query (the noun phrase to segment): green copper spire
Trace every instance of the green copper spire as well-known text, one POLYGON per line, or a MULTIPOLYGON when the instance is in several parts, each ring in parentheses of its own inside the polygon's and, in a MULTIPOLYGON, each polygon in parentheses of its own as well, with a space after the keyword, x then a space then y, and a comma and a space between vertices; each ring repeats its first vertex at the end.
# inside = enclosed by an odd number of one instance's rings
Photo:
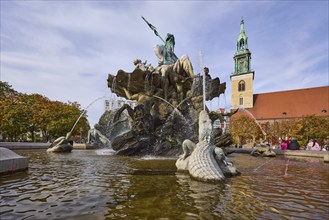
POLYGON ((246 51, 244 50, 248 50, 248 38, 245 32, 244 25, 244 20, 242 16, 240 24, 240 32, 237 42, 237 53, 244 52, 246 51))
POLYGON ((244 26, 244 21, 242 16, 240 24, 240 34, 243 33, 245 33, 244 26))
POLYGON ((248 38, 245 32, 244 25, 244 20, 242 16, 240 24, 240 32, 237 41, 237 49, 234 55, 234 71, 231 75, 239 75, 253 73, 255 72, 251 70, 250 62, 251 60, 251 53, 248 48, 248 38))

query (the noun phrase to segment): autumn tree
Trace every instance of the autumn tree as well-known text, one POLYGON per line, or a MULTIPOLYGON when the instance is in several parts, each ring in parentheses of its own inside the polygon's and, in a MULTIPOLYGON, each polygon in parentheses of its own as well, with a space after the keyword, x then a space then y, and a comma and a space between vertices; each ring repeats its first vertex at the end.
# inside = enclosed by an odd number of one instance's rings
POLYGON ((74 129, 72 135, 78 134, 80 128, 84 130, 85 136, 89 128, 86 112, 81 110, 80 105, 76 102, 63 103, 58 101, 51 101, 47 98, 38 94, 33 94, 31 95, 19 93, 12 89, 8 83, 1 82, 0 85, 0 132, 5 139, 12 141, 16 141, 19 139, 26 139, 27 134, 31 134, 32 141, 35 141, 35 131, 41 131, 45 140, 42 141, 47 141, 51 138, 56 138, 60 136, 64 136, 72 129, 76 121, 77 124, 74 129), (77 121, 80 116, 81 117, 78 122, 77 121))
POLYGON ((260 124, 262 128, 266 134, 266 139, 271 143, 276 143, 278 139, 280 131, 280 123, 276 121, 272 123, 267 121, 265 122, 260 122, 260 124))
POLYGON ((253 143, 255 143, 256 139, 263 136, 261 130, 255 120, 250 117, 246 115, 242 115, 240 116, 231 118, 231 126, 230 131, 233 136, 235 140, 235 143, 242 144, 242 142, 246 141, 247 140, 252 140, 253 143))
POLYGON ((306 143, 309 138, 315 138, 322 140, 329 136, 329 117, 322 117, 311 115, 305 117, 301 119, 301 127, 299 134, 301 137, 302 142, 303 140, 303 144, 307 144, 306 143))
MULTIPOLYGON (((278 143, 279 138, 283 139, 287 137, 294 137, 298 139, 301 145, 306 145, 308 138, 317 138, 321 146, 324 139, 329 136, 329 117, 311 115, 301 118, 286 119, 282 119, 271 121, 260 122, 260 125, 267 135, 268 140, 273 143, 278 143)), ((240 143, 239 140, 244 140, 252 138, 257 137, 257 133, 252 132, 254 129, 252 123, 253 120, 245 118, 241 116, 239 117, 233 117, 231 124, 231 133, 234 135, 236 143, 240 143)), ((261 137, 259 132, 258 137, 261 137)))
POLYGON ((52 110, 48 112, 49 119, 50 118, 48 123, 47 130, 52 138, 54 138, 62 136, 66 136, 66 133, 70 131, 75 124, 74 130, 72 131, 72 135, 78 135, 81 127, 86 134, 90 127, 87 120, 86 115, 84 111, 80 109, 80 105, 76 102, 62 103, 57 101, 50 103, 49 108, 52 110), (77 121, 81 114, 83 116, 77 121), (77 123, 75 126, 76 121, 77 123))
POLYGON ((18 97, 16 96, 10 96, 2 99, 0 103, 0 121, 1 119, 0 130, 2 131, 2 135, 12 141, 16 141, 17 136, 19 136, 24 130, 24 124, 23 122, 22 126, 18 125, 22 120, 23 115, 22 114, 20 106, 18 102, 18 97))

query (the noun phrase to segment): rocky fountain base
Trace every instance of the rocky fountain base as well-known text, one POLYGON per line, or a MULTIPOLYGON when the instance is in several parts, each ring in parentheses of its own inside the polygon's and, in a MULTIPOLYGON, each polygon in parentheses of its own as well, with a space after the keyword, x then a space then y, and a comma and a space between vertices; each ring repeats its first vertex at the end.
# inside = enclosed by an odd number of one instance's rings
POLYGON ((182 154, 181 145, 186 138, 197 143, 198 116, 203 107, 203 92, 202 85, 204 79, 206 85, 205 100, 211 100, 216 97, 225 92, 226 83, 220 83, 219 77, 212 79, 206 67, 204 76, 195 75, 192 70, 191 64, 187 56, 184 56, 172 64, 164 64, 154 68, 138 60, 135 61, 136 67, 133 72, 126 72, 120 69, 116 76, 109 74, 108 79, 108 88, 119 97, 129 100, 134 100, 137 106, 131 106, 127 104, 123 105, 120 109, 107 113, 106 119, 95 127, 104 134, 112 143, 112 147, 118 154, 125 155, 152 155, 175 156, 182 154))

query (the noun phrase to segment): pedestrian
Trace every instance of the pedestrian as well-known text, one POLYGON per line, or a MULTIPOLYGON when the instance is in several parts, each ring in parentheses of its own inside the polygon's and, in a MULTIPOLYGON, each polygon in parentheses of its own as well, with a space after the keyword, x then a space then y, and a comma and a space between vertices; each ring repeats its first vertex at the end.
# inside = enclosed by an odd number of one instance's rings
POLYGON ((288 149, 291 150, 300 150, 300 146, 298 142, 297 138, 293 138, 292 137, 291 142, 288 146, 288 149))
POLYGON ((287 144, 286 140, 282 140, 281 146, 281 150, 287 150, 288 145, 287 144))
POLYGON ((286 143, 288 148, 291 142, 291 137, 289 136, 288 138, 286 135, 286 143))
POLYGON ((321 149, 319 144, 318 144, 316 139, 314 139, 312 148, 310 149, 320 151, 321 149))
POLYGON ((319 144, 318 144, 316 139, 310 139, 307 145, 307 150, 316 150, 320 151, 321 148, 320 148, 319 144))

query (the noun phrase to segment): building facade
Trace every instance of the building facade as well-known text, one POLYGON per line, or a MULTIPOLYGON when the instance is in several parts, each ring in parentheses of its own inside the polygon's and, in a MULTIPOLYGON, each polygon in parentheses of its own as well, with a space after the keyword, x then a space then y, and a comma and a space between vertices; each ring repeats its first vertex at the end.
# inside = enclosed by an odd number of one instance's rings
POLYGON ((130 107, 134 108, 136 106, 136 102, 132 100, 128 100, 121 98, 116 99, 111 98, 113 99, 105 99, 104 102, 104 111, 108 111, 115 110, 121 108, 124 104, 128 104, 130 107))

